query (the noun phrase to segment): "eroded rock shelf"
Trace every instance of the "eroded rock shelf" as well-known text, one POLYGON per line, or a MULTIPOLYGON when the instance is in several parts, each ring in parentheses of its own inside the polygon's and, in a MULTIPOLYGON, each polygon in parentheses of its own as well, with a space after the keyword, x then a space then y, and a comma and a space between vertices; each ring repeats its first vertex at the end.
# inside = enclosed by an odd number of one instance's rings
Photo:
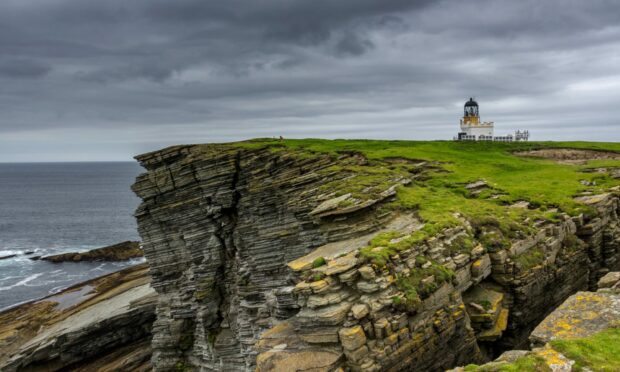
MULTIPOLYGON (((528 336, 546 315, 577 291, 593 289, 602 275, 619 268, 618 196, 615 192, 583 197, 579 202, 590 207, 593 213, 572 215, 557 213, 552 220, 538 220, 527 234, 515 234, 505 247, 488 243, 498 228, 492 224, 480 224, 455 214, 456 224, 418 240, 424 225, 414 208, 397 208, 392 203, 399 188, 426 177, 425 172, 438 166, 416 161, 408 172, 366 173, 362 188, 347 188, 358 176, 350 170, 369 166, 368 159, 356 153, 327 154, 221 145, 175 146, 136 158, 148 171, 139 177, 132 189, 144 200, 136 213, 144 250, 158 296, 157 319, 153 327, 153 366, 155 370, 311 370, 396 371, 401 370, 438 371, 493 359, 505 350, 529 346, 528 336)), ((527 202, 515 207, 528 208, 527 202)))

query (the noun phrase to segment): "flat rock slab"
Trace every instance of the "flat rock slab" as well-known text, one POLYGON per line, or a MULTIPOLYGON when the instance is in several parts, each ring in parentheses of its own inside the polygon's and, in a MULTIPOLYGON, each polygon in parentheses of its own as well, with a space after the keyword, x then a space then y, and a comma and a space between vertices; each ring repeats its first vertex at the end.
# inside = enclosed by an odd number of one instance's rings
POLYGON ((301 332, 296 331, 290 322, 285 321, 262 334, 260 339, 256 344, 256 348, 260 353, 257 358, 257 371, 334 371, 344 360, 341 348, 332 345, 338 342, 337 328, 311 328, 305 329, 301 332), (312 340, 325 345, 325 341, 333 346, 318 346, 312 345, 312 340))
POLYGON ((608 193, 604 193, 604 194, 595 195, 583 196, 575 198, 576 201, 587 205, 594 205, 609 201, 612 197, 612 194, 608 193))
POLYGON ((94 261, 123 261, 135 258, 142 257, 143 253, 139 242, 135 241, 126 241, 120 243, 84 252, 72 252, 42 257, 40 259, 54 263, 67 262, 94 261))
POLYGON ((366 246, 373 237, 382 232, 393 231, 400 231, 404 233, 409 233, 418 229, 422 226, 416 218, 410 215, 402 215, 397 217, 387 224, 382 230, 351 239, 330 243, 319 247, 310 253, 293 261, 288 263, 289 268, 294 271, 300 271, 310 269, 314 260, 320 257, 327 259, 334 258, 366 246))
POLYGON ((543 345, 553 340, 560 339, 571 339, 587 337, 616 325, 620 320, 620 294, 612 292, 578 292, 567 300, 536 327, 530 336, 530 341, 535 345, 543 345))
POLYGON ((608 288, 617 287, 620 283, 620 272, 609 272, 601 278, 599 280, 597 284, 598 288, 608 288))
POLYGON ((335 370, 340 365, 343 360, 342 352, 320 349, 313 350, 309 349, 290 352, 276 349, 265 353, 260 354, 257 358, 257 364, 256 371, 260 372, 269 371, 303 371, 326 372, 335 370))
POLYGON ((552 148, 548 149, 542 149, 527 151, 516 152, 515 155, 527 157, 537 157, 551 159, 563 164, 584 164, 589 160, 620 159, 620 154, 615 152, 607 151, 601 151, 582 149, 558 148, 552 148))
POLYGON ((0 370, 4 372, 23 370, 56 370, 71 366, 71 370, 80 370, 77 365, 84 364, 86 370, 105 370, 104 365, 124 367, 109 370, 138 370, 150 368, 150 327, 155 317, 156 293, 150 285, 147 264, 142 264, 84 282, 53 295, 8 309, 0 313, 0 370))

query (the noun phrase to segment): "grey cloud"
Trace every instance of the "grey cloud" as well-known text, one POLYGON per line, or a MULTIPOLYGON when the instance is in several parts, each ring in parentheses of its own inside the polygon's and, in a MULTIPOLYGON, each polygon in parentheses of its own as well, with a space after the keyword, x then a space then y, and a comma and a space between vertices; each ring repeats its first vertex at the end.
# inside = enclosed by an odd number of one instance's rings
POLYGON ((83 80, 87 81, 103 83, 118 82, 134 79, 144 79, 156 82, 162 82, 171 77, 174 71, 174 68, 170 66, 165 66, 154 62, 156 63, 128 64, 115 67, 99 69, 91 72, 84 73, 79 72, 75 75, 83 80))
POLYGON ((485 120, 494 120, 502 130, 529 129, 536 139, 567 139, 620 140, 617 102, 620 98, 620 3, 610 0, 559 0, 541 1, 477 0, 469 1, 281 0, 249 1, 151 0, 86 2, 79 0, 7 0, 0 3, 0 147, 14 150, 0 152, 0 161, 25 159, 33 146, 60 159, 67 136, 92 144, 93 153, 105 154, 105 145, 116 150, 109 156, 127 158, 134 152, 180 142, 237 140, 256 136, 369 137, 380 138, 445 139, 453 136, 464 99, 477 95, 485 120))
POLYGON ((20 79, 25 78, 39 78, 45 76, 52 70, 50 65, 33 60, 23 59, 10 59, 5 61, 0 60, 0 74, 8 78, 16 78, 20 79))
POLYGON ((361 38, 357 35, 352 33, 347 33, 338 41, 335 47, 337 55, 350 56, 358 56, 363 54, 370 48, 374 47, 374 44, 370 40, 361 38))

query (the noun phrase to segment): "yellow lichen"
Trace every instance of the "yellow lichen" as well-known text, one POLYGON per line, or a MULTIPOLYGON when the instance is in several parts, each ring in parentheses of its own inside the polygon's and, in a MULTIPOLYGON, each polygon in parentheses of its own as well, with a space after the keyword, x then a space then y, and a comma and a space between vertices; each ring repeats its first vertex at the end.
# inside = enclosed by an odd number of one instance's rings
POLYGON ((553 370, 566 370, 567 366, 570 371, 570 366, 575 363, 567 358, 559 352, 548 346, 547 346, 541 350, 537 350, 536 354, 543 358, 548 366, 553 370))

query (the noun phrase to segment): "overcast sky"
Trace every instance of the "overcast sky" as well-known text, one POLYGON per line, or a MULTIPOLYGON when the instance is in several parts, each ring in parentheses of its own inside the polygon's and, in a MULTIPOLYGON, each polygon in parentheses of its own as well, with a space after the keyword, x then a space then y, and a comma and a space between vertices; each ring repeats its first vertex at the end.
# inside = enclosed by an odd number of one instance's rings
POLYGON ((529 129, 534 140, 579 140, 620 141, 620 0, 481 0, 477 1, 303 0, 130 0, 0 0, 0 161, 130 160, 133 155, 173 144, 229 141, 260 137, 384 138, 389 139, 449 139, 456 135, 464 101, 472 95, 479 101, 482 119, 496 122, 496 134, 506 134, 516 129, 529 129))

